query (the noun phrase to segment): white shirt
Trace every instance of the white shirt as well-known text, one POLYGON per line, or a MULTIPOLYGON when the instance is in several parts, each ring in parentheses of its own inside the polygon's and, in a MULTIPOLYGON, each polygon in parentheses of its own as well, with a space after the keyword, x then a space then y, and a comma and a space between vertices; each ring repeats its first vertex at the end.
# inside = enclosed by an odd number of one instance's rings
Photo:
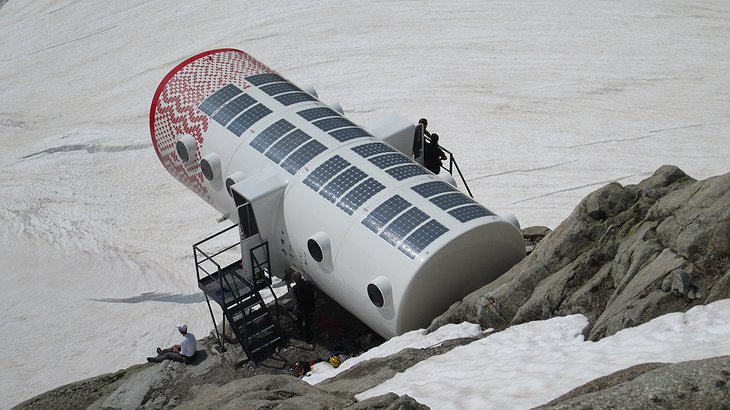
POLYGON ((181 349, 180 354, 187 357, 191 357, 195 354, 196 350, 196 340, 193 334, 189 333, 186 333, 180 343, 181 349))

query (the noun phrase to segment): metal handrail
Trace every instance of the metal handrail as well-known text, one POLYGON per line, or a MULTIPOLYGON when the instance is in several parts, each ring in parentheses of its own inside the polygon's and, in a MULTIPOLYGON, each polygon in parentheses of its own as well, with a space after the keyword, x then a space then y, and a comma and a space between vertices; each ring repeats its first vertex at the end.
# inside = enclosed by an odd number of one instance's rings
MULTIPOLYGON (((229 227, 209 236, 193 245, 193 250, 196 269, 196 274, 198 282, 200 282, 201 276, 200 272, 201 270, 209 277, 213 278, 212 274, 200 264, 209 261, 215 265, 218 274, 218 278, 220 293, 220 303, 225 317, 227 310, 227 306, 225 293, 225 289, 229 289, 233 294, 234 300, 241 298, 238 286, 232 286, 228 279, 223 277, 221 265, 213 259, 213 258, 240 244, 235 243, 211 255, 209 255, 198 246, 225 233, 239 225, 231 225, 229 227), (198 253, 204 257, 200 260, 198 253), (224 280, 226 286, 224 288, 224 280)), ((225 350, 223 342, 217 327, 218 326, 214 326, 221 351, 225 350)), ((207 294, 205 294, 212 320, 215 325, 215 318, 207 294)), ((223 334, 225 334, 225 320, 223 320, 222 327, 223 334)), ((244 284, 249 285, 247 281, 243 280, 244 284)))
POLYGON ((234 224, 225 229, 202 240, 194 244, 193 246, 196 247, 201 244, 226 232, 233 228, 239 226, 236 224, 234 224))
MULTIPOLYGON (((250 255, 252 259, 252 272, 255 285, 256 283, 256 278, 255 276, 257 267, 261 267, 262 264, 258 262, 258 260, 254 252, 257 249, 261 247, 266 246, 266 252, 267 260, 262 263, 270 263, 269 255, 268 242, 263 242, 263 243, 255 247, 250 250, 250 255)), ((279 309, 278 298, 272 287, 273 279, 270 270, 264 268, 263 271, 265 275, 268 275, 268 282, 267 286, 271 293, 274 298, 276 313, 276 322, 277 326, 280 326, 280 314, 279 309)))
MULTIPOLYGON (((439 144, 438 146, 445 152, 449 154, 449 166, 448 168, 441 165, 441 168, 449 172, 449 174, 453 175, 453 169, 455 166, 462 182, 468 193, 471 198, 475 198, 474 197, 465 179, 461 170, 456 161, 454 154, 449 150, 439 144)), ((424 135, 424 139, 430 143, 431 140, 429 136, 424 135)))

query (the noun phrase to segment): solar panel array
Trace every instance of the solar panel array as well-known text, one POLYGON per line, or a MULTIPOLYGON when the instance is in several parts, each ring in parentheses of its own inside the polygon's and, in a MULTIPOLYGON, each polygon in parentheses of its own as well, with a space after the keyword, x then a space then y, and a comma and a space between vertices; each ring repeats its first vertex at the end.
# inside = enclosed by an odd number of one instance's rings
POLYGON ((371 142, 351 148, 354 152, 367 159, 379 168, 384 170, 396 180, 401 181, 419 175, 428 175, 424 168, 414 162, 409 158, 386 144, 379 142, 371 142))
POLYGON ((336 205, 350 216, 369 199, 379 192, 386 188, 386 187, 374 179, 370 177, 356 186, 345 195, 336 205))
POLYGON ((423 211, 415 207, 412 207, 398 217, 381 232, 379 236, 395 247, 409 232, 410 232, 429 218, 423 211))
POLYGON ((374 155, 385 153, 396 152, 393 148, 386 144, 379 142, 372 142, 353 147, 352 150, 361 156, 365 158, 370 157, 374 155))
POLYGON ((233 120, 227 128, 228 129, 237 136, 240 136, 255 123, 271 113, 272 111, 262 104, 259 103, 255 105, 233 120))
POLYGON ((241 135, 252 125, 272 112, 272 111, 262 104, 256 104, 256 100, 246 94, 238 87, 233 84, 229 84, 217 91, 202 102, 198 108, 217 122, 228 129, 237 136, 241 135))
POLYGON ((367 176, 363 171, 356 167, 354 166, 348 168, 328 183, 321 189, 320 194, 331 202, 334 203, 348 190, 356 184, 366 178, 367 176))
POLYGON ((311 137, 302 131, 297 129, 280 139, 270 148, 265 152, 265 156, 278 164, 295 149, 311 139, 311 137))
POLYGON ((394 195, 374 209, 366 218, 362 220, 362 224, 413 260, 422 250, 449 230, 437 221, 431 218, 425 213, 400 196, 394 195))
POLYGON ((216 92, 204 101, 198 108, 210 117, 224 104, 236 96, 243 93, 242 90, 233 84, 229 84, 216 92))
POLYGON ((350 165, 350 163, 338 155, 334 155, 311 172, 304 180, 304 184, 317 191, 330 179, 335 175, 350 165))
POLYGON ((259 87, 262 90, 269 95, 272 96, 288 92, 301 92, 302 90, 293 84, 288 82, 281 83, 276 83, 264 85, 259 87))
POLYGON ((320 129, 328 133, 339 142, 345 142, 353 139, 367 137, 372 137, 371 135, 335 111, 327 107, 318 107, 302 110, 297 113, 302 117, 311 122, 320 129))
POLYGON ((287 133, 291 131, 295 128, 292 124, 285 120, 281 119, 265 129, 252 140, 249 145, 262 153, 272 145, 277 140, 287 133))
POLYGON ((372 136, 362 129, 358 127, 351 128, 337 129, 328 133, 337 140, 341 142, 345 142, 353 139, 365 137, 370 137, 372 136))
POLYGON ((336 117, 341 115, 329 107, 317 107, 303 110, 298 112, 300 116, 309 121, 313 121, 320 118, 332 117, 336 117))
POLYGON ((325 132, 340 128, 349 127, 355 127, 355 124, 343 117, 330 117, 332 118, 318 119, 312 123, 325 132))
POLYGON ((423 167, 419 165, 414 163, 414 164, 403 165, 392 168, 386 169, 386 172, 397 180, 400 181, 416 176, 421 175, 429 175, 423 167))
POLYGON ((307 143, 298 149, 281 163, 281 167, 291 174, 295 174, 300 169, 308 162, 323 152, 328 148, 316 140, 312 140, 307 143))
POLYGON ((477 204, 462 207, 453 209, 447 212, 458 220, 462 222, 466 222, 482 217, 495 215, 482 206, 477 204))
POLYGON ((297 92, 295 93, 291 93, 281 94, 273 97, 278 101, 284 105, 287 106, 302 102, 309 101, 316 101, 316 99, 309 94, 304 92, 297 92))
MULTIPOLYGON (((289 173, 294 174, 308 162, 327 150, 326 146, 300 130, 290 123, 282 119, 268 127, 256 136, 249 145, 279 165, 289 173)), ((271 113, 270 109, 232 83, 220 89, 201 103, 199 109, 237 136, 241 136, 245 131, 271 113)), ((267 73, 247 77, 244 79, 285 105, 289 105, 304 101, 316 101, 313 97, 275 73, 267 73)))
POLYGON ((443 181, 432 181, 424 183, 412 187, 411 189, 418 193, 425 198, 428 198, 433 196, 439 194, 446 192, 456 192, 456 189, 451 185, 443 181))
POLYGON ((304 180, 304 184, 332 203, 336 203, 337 207, 350 216, 368 200, 386 187, 367 175, 367 174, 338 155, 335 155, 313 170, 304 180))
POLYGON ((259 74, 247 77, 245 79, 252 84, 259 87, 265 84, 276 82, 288 82, 284 78, 277 74, 273 73, 266 73, 262 74, 259 74))
MULTIPOLYGON (((411 259, 450 230, 399 195, 393 195, 370 212, 360 223, 411 259)), ((335 155, 310 172, 303 183, 347 214, 352 215, 367 201, 385 189, 384 185, 339 155, 335 155)), ((307 163, 327 150, 326 146, 282 118, 263 130, 250 142, 251 146, 291 174, 295 174, 307 163)), ((231 83, 214 94, 198 106, 201 110, 240 137, 248 128, 270 113, 269 109, 231 83)), ((444 181, 430 181, 413 186, 412 190, 424 197, 459 221, 464 222, 493 214, 444 181)), ((383 142, 368 142, 351 148, 355 152, 398 181, 421 175, 429 175, 424 168, 383 142)), ((373 136, 328 107, 314 107, 298 111, 299 115, 340 142, 373 136)), ((251 76, 245 79, 285 106, 317 100, 277 74, 270 73, 251 76)))
POLYGON ((440 208, 444 210, 455 208, 455 207, 467 204, 473 204, 475 203, 472 199, 461 193, 457 192, 453 192, 431 198, 431 202, 438 206, 440 208))
POLYGON ((301 130, 295 129, 295 126, 283 119, 281 119, 260 132, 249 144, 251 146, 279 165, 288 172, 293 175, 307 163, 327 149, 327 147, 312 138, 301 130))
POLYGON ((256 100, 246 94, 241 94, 226 104, 213 115, 213 119, 225 127, 232 119, 249 107, 256 103, 256 100))
POLYGON ((467 222, 482 217, 494 215, 494 214, 445 182, 439 181, 432 181, 413 186, 411 189, 430 201, 440 208, 447 211, 450 215, 461 222, 467 222))
POLYGON ((391 153, 389 154, 381 155, 369 158, 369 161, 381 169, 386 169, 392 167, 396 165, 408 164, 412 163, 411 159, 400 153, 391 153))

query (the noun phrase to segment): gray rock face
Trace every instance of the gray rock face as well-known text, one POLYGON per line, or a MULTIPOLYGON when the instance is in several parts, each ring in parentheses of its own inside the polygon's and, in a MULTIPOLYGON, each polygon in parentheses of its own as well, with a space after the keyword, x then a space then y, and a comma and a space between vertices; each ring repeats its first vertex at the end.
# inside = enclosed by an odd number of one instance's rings
MULTIPOLYGON (((639 184, 624 187, 614 182, 588 195, 553 233, 544 227, 525 228, 524 235, 534 246, 533 252, 499 279, 464 298, 431 324, 431 330, 447 323, 473 322, 500 330, 514 324, 577 313, 587 316, 591 324, 585 336, 595 340, 670 312, 685 311, 696 305, 730 297, 730 174, 695 182, 676 167, 666 166, 639 184)), ((363 362, 314 387, 286 373, 285 367, 248 366, 240 347, 231 344, 223 354, 214 350, 211 343, 200 341, 199 362, 189 365, 165 362, 151 366, 147 364, 56 389, 22 404, 17 408, 36 408, 149 409, 244 409, 265 408, 298 409, 427 409, 410 397, 391 393, 357 402, 353 395, 376 386, 425 359, 473 341, 462 338, 425 349, 406 349, 390 356, 363 362)), ((543 408, 677 408, 729 408, 730 399, 730 355, 718 358, 674 364, 642 364, 593 381, 545 405, 543 408)), ((325 353, 294 344, 276 353, 290 363, 303 357, 319 357, 325 353)))
POLYGON ((219 387, 211 385, 196 389, 195 396, 175 408, 182 409, 243 409, 280 408, 336 409, 343 408, 348 400, 354 402, 351 396, 338 397, 324 393, 293 376, 279 375, 260 375, 249 378, 234 380, 219 387))
POLYGON ((101 409, 130 410, 140 408, 145 398, 153 387, 161 385, 169 381, 170 377, 163 366, 152 366, 135 374, 131 377, 103 401, 101 405, 101 409))
POLYGON ((730 297, 730 173, 698 182, 689 177, 676 167, 664 166, 639 184, 624 187, 617 183, 612 183, 592 193, 581 202, 566 221, 540 241, 532 253, 496 281, 469 295, 432 323, 429 330, 433 330, 446 323, 475 322, 486 328, 504 329, 509 325, 577 313, 586 315, 592 324, 587 331, 588 338, 595 340, 670 312, 685 311, 694 306, 730 297))
POLYGON ((337 395, 346 394, 352 395, 366 391, 392 378, 398 373, 403 372, 414 365, 432 356, 443 354, 458 346, 465 345, 477 339, 456 339, 447 341, 434 347, 420 349, 408 348, 387 357, 368 360, 357 365, 343 372, 336 377, 317 384, 317 388, 337 395))
POLYGON ((636 366, 610 375, 584 385, 538 409, 609 409, 624 408, 647 409, 727 409, 730 403, 730 356, 720 357, 668 365, 654 364, 636 366))

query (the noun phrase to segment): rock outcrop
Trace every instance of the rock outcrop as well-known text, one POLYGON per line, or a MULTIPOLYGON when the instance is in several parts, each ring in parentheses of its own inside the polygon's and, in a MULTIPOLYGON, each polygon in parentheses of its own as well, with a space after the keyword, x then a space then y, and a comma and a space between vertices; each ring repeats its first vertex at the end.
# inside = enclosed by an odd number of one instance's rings
POLYGON ((433 330, 446 323, 475 322, 486 328, 503 329, 510 325, 578 313, 587 316, 592 325, 587 330, 587 338, 597 341, 626 327, 635 326, 667 313, 687 310, 696 305, 730 297, 730 173, 698 182, 674 166, 663 166, 647 179, 636 185, 623 186, 612 183, 592 193, 579 204, 568 218, 538 244, 533 252, 496 281, 467 296, 434 321, 428 330, 433 330))
MULTIPOLYGON (((585 315, 591 323, 585 335, 594 341, 670 312, 686 311, 695 306, 730 297, 730 173, 697 182, 676 167, 666 166, 637 185, 610 184, 590 194, 554 232, 542 226, 525 230, 525 237, 534 248, 526 258, 494 282, 467 296, 431 324, 430 331, 448 323, 472 322, 500 330, 514 324, 578 313, 585 315)), ((291 341, 271 357, 282 362, 278 366, 250 366, 239 346, 228 345, 229 351, 218 354, 211 338, 199 341, 198 359, 191 365, 176 363, 145 364, 59 388, 22 403, 17 408, 167 409, 174 408, 231 408, 426 409, 411 397, 391 393, 357 402, 353 395, 375 386, 427 358, 474 341, 470 339, 453 340, 424 349, 405 349, 388 357, 363 362, 313 387, 287 372, 287 364, 305 358, 325 357, 332 344, 345 342, 349 349, 367 349, 372 343, 358 341, 367 332, 354 325, 350 328, 331 327, 320 334, 322 343, 312 345, 291 341)), ((730 355, 717 358, 674 364, 649 363, 636 366, 590 382, 543 406, 547 408, 726 408, 730 400, 730 355)), ((284 330, 294 335, 293 320, 284 314, 284 330)), ((345 311, 333 323, 355 323, 345 311)), ((335 304, 317 307, 321 311, 336 312, 335 304)))
POLYGON ((727 408, 730 398, 730 355, 708 359, 671 364, 648 364, 635 366, 598 379, 574 390, 550 402, 538 409, 608 409, 625 408, 648 409, 652 408, 663 409, 716 409, 727 408))

